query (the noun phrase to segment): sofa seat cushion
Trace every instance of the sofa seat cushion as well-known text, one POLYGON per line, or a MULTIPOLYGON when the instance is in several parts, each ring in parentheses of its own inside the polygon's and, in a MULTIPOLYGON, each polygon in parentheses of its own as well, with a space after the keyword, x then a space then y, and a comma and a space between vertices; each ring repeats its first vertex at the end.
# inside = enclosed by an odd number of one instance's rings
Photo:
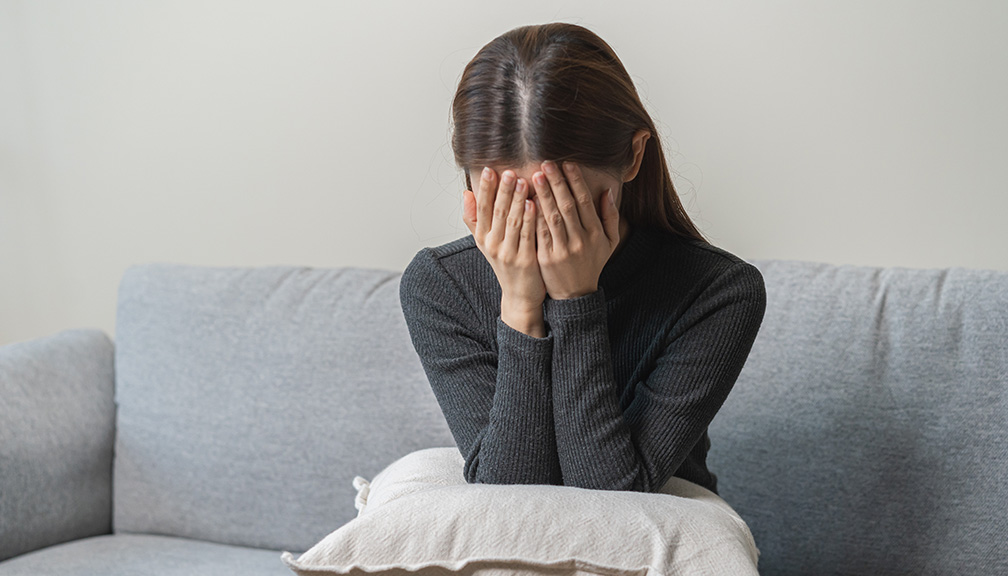
POLYGON ((99 575, 107 576, 126 575, 189 576, 239 574, 245 576, 290 576, 290 572, 281 560, 281 553, 277 551, 233 546, 164 536, 121 534, 88 538, 43 549, 0 563, 0 576, 85 576, 99 575))

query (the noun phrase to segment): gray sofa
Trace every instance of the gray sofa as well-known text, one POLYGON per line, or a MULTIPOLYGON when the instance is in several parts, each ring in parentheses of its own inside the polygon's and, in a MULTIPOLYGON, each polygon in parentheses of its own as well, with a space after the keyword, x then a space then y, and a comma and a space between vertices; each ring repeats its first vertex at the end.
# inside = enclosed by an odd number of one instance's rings
MULTIPOLYGON (((399 308, 397 272, 359 269, 231 268, 145 265, 128 269, 120 285, 115 344, 99 330, 74 330, 0 349, 0 575, 167 574, 289 575, 279 551, 302 552, 355 515, 353 476, 369 477, 411 450, 454 444, 410 344, 399 308)), ((883 269, 762 260, 769 301, 763 327, 734 391, 712 425, 711 467, 719 476, 720 493, 748 521, 761 551, 760 567, 763 574, 1008 574, 1008 375, 1008 274, 988 271, 883 269)))

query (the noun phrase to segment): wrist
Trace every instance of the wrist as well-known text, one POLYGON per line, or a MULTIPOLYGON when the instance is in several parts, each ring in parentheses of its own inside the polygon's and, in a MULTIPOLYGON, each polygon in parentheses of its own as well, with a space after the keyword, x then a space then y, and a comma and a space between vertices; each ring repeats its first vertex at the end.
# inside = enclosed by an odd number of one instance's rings
POLYGON ((589 295, 598 291, 597 284, 596 286, 562 291, 558 290, 549 294, 550 298, 554 300, 563 300, 574 299, 589 295))
POLYGON ((546 336, 542 303, 534 304, 522 301, 517 301, 503 297, 501 303, 501 320, 511 328, 532 337, 541 338, 546 336))

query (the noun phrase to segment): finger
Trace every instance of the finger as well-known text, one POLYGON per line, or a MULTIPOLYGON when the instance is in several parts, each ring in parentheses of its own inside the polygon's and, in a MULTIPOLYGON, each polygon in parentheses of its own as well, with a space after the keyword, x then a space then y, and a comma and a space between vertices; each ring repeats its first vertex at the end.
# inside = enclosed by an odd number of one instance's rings
MULTIPOLYGON (((543 168, 552 190, 556 205, 562 216, 566 230, 566 234, 568 239, 579 233, 583 228, 577 202, 569 188, 563 174, 558 166, 552 161, 543 162, 543 168)), ((557 233, 551 227, 551 232, 557 233)))
POLYGON ((470 232, 475 235, 477 218, 476 199, 474 193, 470 190, 465 190, 463 193, 463 221, 470 232))
POLYGON ((518 179, 512 197, 508 215, 505 222, 506 227, 502 244, 514 253, 518 252, 521 233, 523 225, 526 200, 528 196, 528 183, 523 179, 518 179))
POLYGON ((497 176, 495 172, 489 167, 485 167, 481 174, 478 191, 476 195, 476 206, 477 210, 476 229, 475 234, 478 240, 484 238, 491 228, 493 207, 496 192, 497 176))
POLYGON ((602 228, 592 195, 587 183, 583 177, 581 167, 573 162, 563 162, 563 171, 569 189, 576 203, 581 224, 586 230, 593 231, 602 228))
POLYGON ((533 184, 535 188, 543 224, 546 225, 552 241, 565 242, 567 235, 563 216, 558 206, 550 184, 546 176, 543 172, 536 172, 533 176, 533 184))
POLYGON ((516 182, 516 176, 512 170, 505 170, 501 175, 500 184, 496 192, 496 197, 493 203, 492 214, 492 220, 489 231, 487 235, 488 241, 500 242, 504 239, 512 197, 514 193, 516 182))
POLYGON ((527 199, 524 202, 524 211, 521 230, 519 249, 520 254, 531 258, 535 258, 536 249, 537 211, 536 213, 534 201, 527 199))
MULTIPOLYGON (((536 227, 537 249, 537 253, 543 256, 549 255, 552 251, 553 247, 553 241, 549 226, 541 208, 536 214, 536 227)), ((540 209, 541 207, 541 198, 540 200, 540 209)))
POLYGON ((601 221, 606 237, 610 240, 610 245, 614 247, 619 241, 619 212, 616 206, 612 188, 609 188, 600 199, 600 207, 599 211, 603 217, 601 221))

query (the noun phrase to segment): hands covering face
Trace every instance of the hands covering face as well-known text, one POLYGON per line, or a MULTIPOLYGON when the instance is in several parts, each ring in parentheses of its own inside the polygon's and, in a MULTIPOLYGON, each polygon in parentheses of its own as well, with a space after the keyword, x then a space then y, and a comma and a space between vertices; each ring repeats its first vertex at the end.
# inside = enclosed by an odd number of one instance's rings
POLYGON ((506 318, 537 316, 541 325, 541 306, 547 294, 554 299, 574 298, 597 291, 599 274, 619 243, 619 216, 611 187, 599 197, 597 208, 581 168, 574 163, 565 163, 562 169, 553 162, 547 160, 532 177, 535 201, 529 183, 511 170, 504 170, 499 176, 490 167, 483 170, 476 192, 465 190, 463 219, 496 274, 502 290, 502 319, 516 329, 528 332, 510 322, 506 318))

